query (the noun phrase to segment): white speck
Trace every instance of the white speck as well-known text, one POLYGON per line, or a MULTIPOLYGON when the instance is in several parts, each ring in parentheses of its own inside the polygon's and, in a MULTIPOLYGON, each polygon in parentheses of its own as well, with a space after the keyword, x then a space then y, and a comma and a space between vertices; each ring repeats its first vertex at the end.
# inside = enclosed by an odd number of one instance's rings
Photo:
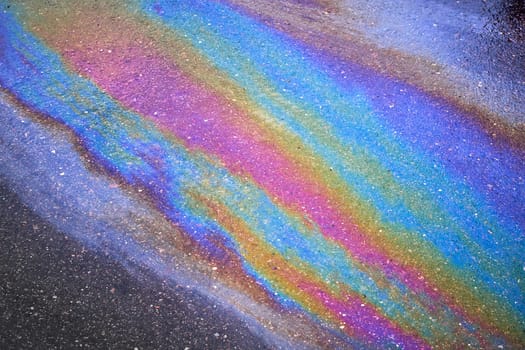
POLYGON ((62 172, 58 174, 61 176, 64 176, 65 174, 66 173, 62 172))
POLYGON ((212 270, 215 271, 218 269, 218 268, 214 266, 213 268, 212 266, 212 270))
POLYGON ((220 335, 219 333, 214 333, 214 336, 218 338, 220 335))

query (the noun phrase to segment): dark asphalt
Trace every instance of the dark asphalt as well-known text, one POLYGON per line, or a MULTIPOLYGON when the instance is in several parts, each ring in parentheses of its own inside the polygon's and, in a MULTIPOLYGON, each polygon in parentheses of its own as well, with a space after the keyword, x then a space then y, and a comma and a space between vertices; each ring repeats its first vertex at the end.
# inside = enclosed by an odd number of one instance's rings
POLYGON ((245 323, 209 301, 180 287, 168 286, 152 274, 145 272, 131 275, 127 270, 109 257, 97 255, 55 229, 37 216, 17 198, 0 177, 0 275, 0 349, 70 349, 74 348, 151 349, 258 349, 265 348, 261 340, 252 334, 245 323))

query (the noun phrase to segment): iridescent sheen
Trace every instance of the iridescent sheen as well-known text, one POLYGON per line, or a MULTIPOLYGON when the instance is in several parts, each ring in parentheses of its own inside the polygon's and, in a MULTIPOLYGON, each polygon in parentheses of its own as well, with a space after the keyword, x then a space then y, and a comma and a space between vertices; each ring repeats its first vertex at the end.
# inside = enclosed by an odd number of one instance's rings
POLYGON ((37 1, 23 2, 0 14, 0 86, 23 104, 72 130, 87 153, 109 174, 146 193, 157 209, 194 241, 205 258, 219 263, 232 254, 241 261, 244 275, 232 279, 255 279, 282 310, 298 310, 316 322, 327 322, 333 331, 347 337, 349 346, 377 348, 400 346, 406 348, 523 346, 525 322, 523 240, 525 221, 523 151, 493 138, 462 109, 411 86, 349 61, 338 60, 269 26, 226 2, 195 0, 91 4, 72 1, 50 8, 37 1))

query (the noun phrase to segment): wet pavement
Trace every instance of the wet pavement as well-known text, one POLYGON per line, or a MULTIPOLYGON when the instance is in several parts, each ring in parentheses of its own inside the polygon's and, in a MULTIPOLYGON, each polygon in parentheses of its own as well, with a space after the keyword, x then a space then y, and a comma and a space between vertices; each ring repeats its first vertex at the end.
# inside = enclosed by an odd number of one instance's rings
POLYGON ((176 349, 335 348, 522 348, 525 344, 525 261, 522 253, 525 246, 525 9, 522 1, 323 1, 142 1, 46 2, 26 0, 0 2, 0 292, 0 348, 83 348, 176 349))

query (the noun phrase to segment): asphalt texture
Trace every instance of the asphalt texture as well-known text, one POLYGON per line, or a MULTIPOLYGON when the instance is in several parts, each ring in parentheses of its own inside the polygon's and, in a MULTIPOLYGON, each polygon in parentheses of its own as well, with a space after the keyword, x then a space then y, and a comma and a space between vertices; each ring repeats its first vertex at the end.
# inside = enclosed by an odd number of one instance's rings
POLYGON ((132 274, 109 257, 86 250, 81 244, 58 231, 31 211, 9 188, 5 181, 0 178, 0 302, 0 349, 71 349, 75 348, 148 349, 265 349, 261 340, 252 334, 246 324, 203 297, 187 291, 182 287, 169 286, 147 271, 132 274))
MULTIPOLYGON (((124 11, 118 3, 108 7, 70 6, 66 11, 34 1, 33 16, 0 20, 0 223, 0 349, 190 349, 337 348, 443 348, 524 348, 523 293, 522 228, 524 208, 519 192, 523 185, 523 95, 525 84, 523 58, 525 6, 523 1, 405 1, 399 2, 348 0, 333 12, 328 1, 287 1, 278 12, 273 1, 230 1, 268 31, 261 33, 248 23, 227 21, 229 12, 193 10, 218 38, 203 57, 190 52, 201 44, 199 30, 170 18, 161 5, 139 15, 124 11), (255 207, 247 223, 266 232, 290 232, 246 252, 239 250, 243 271, 190 258, 192 250, 169 239, 173 224, 188 224, 185 233, 204 249, 200 234, 215 231, 248 247, 243 224, 207 209, 215 198, 225 198, 233 214, 255 207), (236 46, 237 37, 227 39, 237 25, 255 38, 271 45, 273 28, 315 52, 325 73, 303 62, 300 52, 278 44, 260 47, 247 40, 238 45, 243 54, 223 60, 222 49, 236 46), (188 70, 198 78, 178 81, 179 69, 163 68, 184 60, 155 55, 176 45, 164 23, 172 23, 187 39, 188 70), (122 121, 124 112, 140 125, 170 125, 169 134, 182 144, 200 145, 210 162, 188 156, 190 148, 172 152, 171 141, 122 121), (309 158, 303 148, 281 142, 286 132, 241 118, 267 110, 277 125, 289 125, 320 158, 309 158), (153 206, 177 198, 187 182, 207 196, 191 198, 202 217, 193 222, 194 208, 184 205, 153 206), (233 90, 218 88, 229 68, 244 67, 245 57, 255 69, 232 80, 233 90), (350 290, 354 298, 330 304, 324 296, 335 291, 333 275, 350 290), (385 253, 386 265, 362 252, 356 221, 371 238, 369 252, 385 253), (32 34, 43 40, 72 69, 50 62, 45 49, 29 39, 32 34), (286 119, 280 115, 281 104, 315 112, 299 123, 294 108, 286 119), (296 231, 296 204, 304 200, 300 213, 317 219, 296 231), (230 161, 251 176, 240 178, 235 167, 216 170, 215 160, 230 161), (268 267, 252 257, 272 255, 279 250, 281 265, 268 258, 268 267), (315 103, 302 103, 301 83, 310 88, 315 103), (260 195, 239 199, 236 191, 213 185, 218 178, 221 185, 260 195), (318 282, 327 293, 307 294, 310 281, 318 282), (184 106, 180 129, 170 120, 179 107, 184 106), (190 170, 181 175, 172 160, 181 158, 190 170), (273 273, 279 270, 305 272, 304 283, 295 283, 298 274, 273 273), (123 156, 137 156, 144 168, 130 166, 123 156), (220 93, 189 89, 204 82, 220 93), (275 74, 292 79, 272 79, 271 65, 282 66, 275 74), (8 54, 27 41, 27 53, 20 49, 20 57, 8 54), (252 90, 252 80, 259 76, 269 80, 252 90), (261 294, 285 307, 269 308, 261 294), (346 189, 353 195, 344 197, 330 186, 346 189), (200 219, 210 224, 211 231, 200 230, 200 219), (343 119, 366 110, 366 118, 343 119), (222 72, 210 74, 216 67, 229 60, 222 72), (318 195, 312 184, 331 190, 318 195), (318 235, 317 224, 324 224, 326 236, 318 235), (267 169, 275 170, 275 179, 266 180, 267 169), (180 281, 195 275, 193 287, 180 281), (169 102, 176 92, 184 103, 169 102), (40 82, 63 81, 51 87, 40 82), (314 313, 313 300, 323 305, 314 313), (356 204, 346 202, 358 192, 356 204), (198 189, 200 179, 212 180, 198 189), (70 92, 67 84, 83 88, 70 92), (403 247, 432 247, 422 251, 403 247), (312 79, 296 79, 303 72, 312 79), (371 283, 373 277, 389 283, 371 283), (217 119, 225 109, 232 113, 217 119), (349 266, 360 266, 347 275, 349 266)), ((3 13, 16 13, 8 4, 3 13)))

